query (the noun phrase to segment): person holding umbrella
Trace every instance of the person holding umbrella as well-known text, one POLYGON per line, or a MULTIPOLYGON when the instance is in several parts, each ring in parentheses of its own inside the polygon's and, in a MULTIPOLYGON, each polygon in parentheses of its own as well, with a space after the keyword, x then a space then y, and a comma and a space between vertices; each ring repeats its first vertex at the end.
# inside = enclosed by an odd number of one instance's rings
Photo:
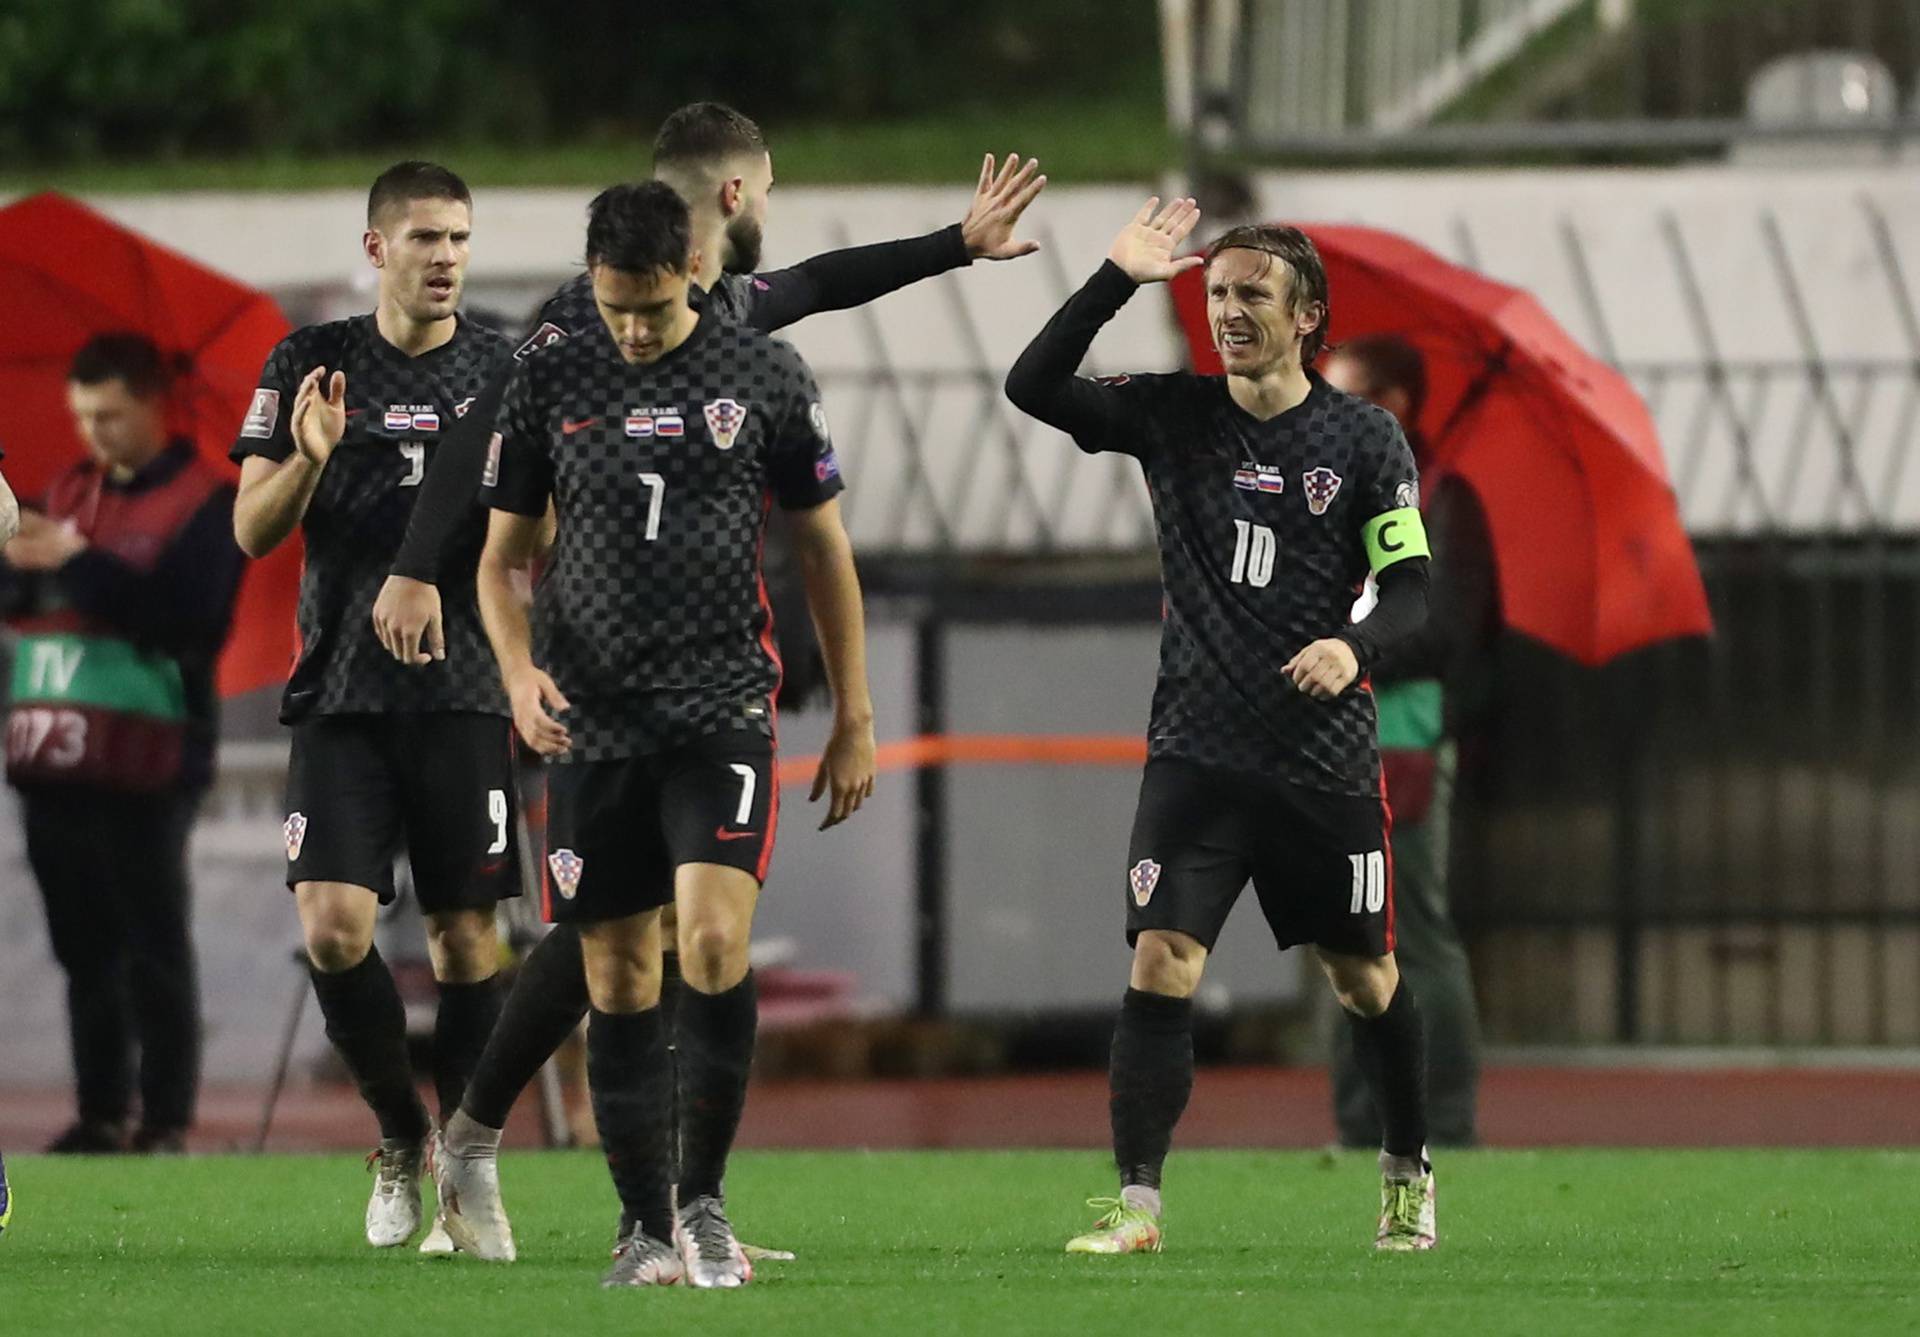
POLYGON ((64 1153, 180 1150, 194 1116, 199 1073, 200 1015, 191 932, 187 845, 199 802, 212 777, 218 713, 213 668, 228 632, 243 562, 230 533, 235 488, 185 440, 167 434, 167 407, 173 370, 155 344, 138 333, 105 333, 85 342, 68 366, 68 402, 88 455, 55 476, 5 548, 4 587, 16 641, 7 733, 6 776, 22 795, 28 858, 44 900, 51 945, 67 977, 71 1042, 78 1087, 78 1119, 48 1150, 64 1153), (135 1048, 139 1053, 140 1123, 129 1139, 135 1048))
MULTIPOLYGON (((1419 997, 1427 1034, 1429 1135, 1434 1146, 1474 1145, 1479 1065, 1479 1025, 1468 956, 1450 916, 1448 862, 1460 719, 1467 713, 1471 674, 1497 628, 1497 583, 1483 514, 1470 486, 1445 476, 1420 500, 1433 550, 1428 619, 1415 639, 1373 673, 1385 789, 1393 812, 1397 962, 1419 997)), ((1400 336, 1376 333, 1346 342, 1328 353, 1322 367, 1328 384, 1391 411, 1407 435, 1423 479, 1433 477, 1425 441, 1418 426, 1427 391, 1425 362, 1419 350, 1400 336)), ((1378 1146, 1382 1129, 1345 1025, 1330 1027, 1334 1116, 1341 1145, 1356 1148, 1378 1146)))

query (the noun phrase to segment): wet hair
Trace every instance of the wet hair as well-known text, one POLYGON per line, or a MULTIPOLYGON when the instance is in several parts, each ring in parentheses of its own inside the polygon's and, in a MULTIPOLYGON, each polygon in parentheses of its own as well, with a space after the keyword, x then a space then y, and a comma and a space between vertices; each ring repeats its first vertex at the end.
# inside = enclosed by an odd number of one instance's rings
POLYGON ((367 210, 367 226, 377 230, 393 211, 419 200, 452 200, 471 207, 471 194, 463 179, 446 167, 428 161, 408 160, 390 166, 376 178, 369 192, 367 210))
POLYGON ((590 203, 585 257, 588 266, 602 266, 637 274, 665 271, 684 274, 690 267, 691 223, 687 205, 672 187, 658 180, 641 183, 616 185, 605 190, 590 203))
POLYGON ((1321 321, 1301 342, 1301 367, 1311 367, 1324 347, 1331 313, 1325 265, 1311 239, 1300 229, 1287 225, 1251 224, 1232 228, 1215 240, 1206 251, 1206 264, 1209 269, 1217 256, 1230 248, 1260 251, 1286 264, 1290 278, 1287 300, 1289 312, 1298 315, 1306 306, 1316 304, 1321 308, 1321 321))
POLYGON ((131 394, 145 401, 165 396, 178 368, 146 336, 131 332, 111 332, 94 336, 76 352, 69 366, 67 379, 72 383, 93 386, 116 380, 123 381, 131 394))

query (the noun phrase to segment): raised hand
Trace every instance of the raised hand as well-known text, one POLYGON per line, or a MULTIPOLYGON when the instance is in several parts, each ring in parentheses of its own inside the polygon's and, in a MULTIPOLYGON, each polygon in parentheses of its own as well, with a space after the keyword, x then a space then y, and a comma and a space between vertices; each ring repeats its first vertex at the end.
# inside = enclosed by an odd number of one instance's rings
POLYGON ((1175 258, 1175 253, 1199 222, 1200 211, 1193 198, 1175 199, 1155 214, 1160 199, 1151 196, 1130 222, 1116 237, 1109 252, 1109 259, 1137 283, 1162 282, 1204 263, 1203 257, 1196 255, 1175 258))
POLYGON ((1037 174, 1038 159, 1030 159, 1022 166, 1019 154, 1009 154, 996 172, 995 156, 985 155, 973 201, 962 223, 962 236, 970 256, 977 259, 1004 260, 1030 255, 1041 247, 1037 241, 1015 241, 1013 233, 1022 213, 1046 185, 1047 177, 1037 174))
POLYGON ((346 379, 343 372, 335 371, 323 391, 324 367, 315 367, 304 377, 299 387, 290 419, 291 435, 300 454, 315 465, 324 465, 344 435, 346 419, 345 399, 346 379))

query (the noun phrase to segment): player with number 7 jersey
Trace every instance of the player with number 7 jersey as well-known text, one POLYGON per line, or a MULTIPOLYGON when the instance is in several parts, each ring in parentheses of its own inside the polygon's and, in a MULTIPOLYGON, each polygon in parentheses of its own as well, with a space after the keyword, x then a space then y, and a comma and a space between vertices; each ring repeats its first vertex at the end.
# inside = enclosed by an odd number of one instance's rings
MULTIPOLYGON (((442 1119, 455 1110, 499 1010, 496 904, 520 890, 512 739, 505 696, 490 668, 471 575, 445 592, 447 655, 420 668, 397 663, 363 629, 407 526, 434 445, 511 357, 512 343, 458 315, 471 223, 471 196, 459 176, 434 164, 407 161, 380 175, 370 193, 363 248, 380 281, 375 312, 296 330, 272 351, 231 455, 243 468, 233 521, 240 548, 258 558, 300 530, 306 547, 297 615, 299 646, 280 714, 292 731, 284 826, 286 864, 327 1029, 381 1126, 380 1170, 366 1216, 367 1240, 378 1248, 406 1244, 423 1222, 422 1185, 431 1121, 414 1088, 401 999, 372 939, 379 905, 395 898, 394 859, 406 851, 440 989, 433 1062, 442 1119)), ((484 522, 475 515, 458 536, 470 567, 484 540, 484 522)), ((435 1231, 429 1251, 452 1248, 435 1231)))
POLYGON ((1166 611, 1149 743, 1122 890, 1133 969, 1112 1046, 1110 1109, 1120 1196, 1095 1200, 1103 1215, 1068 1251, 1101 1254, 1160 1249, 1161 1172, 1193 1080, 1191 999, 1229 911, 1250 880, 1278 945, 1312 944, 1347 1015, 1386 1132, 1377 1248, 1420 1249, 1434 1244, 1433 1174, 1426 1158, 1423 1034, 1417 1009, 1394 964, 1390 849, 1368 669, 1406 642, 1425 619, 1428 563, 1412 452, 1391 414, 1331 387, 1309 369, 1325 338, 1329 304, 1325 272, 1310 239, 1293 227, 1233 228, 1200 257, 1176 255, 1199 218, 1193 200, 1150 201, 1116 239, 1108 259, 1020 355, 1006 382, 1015 405, 1070 434, 1083 451, 1128 453, 1143 466, 1159 536, 1166 611), (1095 334, 1140 287, 1204 264, 1211 329, 1226 375, 1075 376, 1095 334), (1365 584, 1377 590, 1363 619, 1350 617, 1365 584))
MULTIPOLYGON (((654 181, 607 189, 591 204, 585 254, 596 304, 612 341, 572 337, 526 354, 507 386, 482 476, 481 500, 493 511, 478 578, 482 613, 521 736, 549 759, 546 904, 551 919, 578 925, 589 1000, 588 1068, 596 1118, 624 1218, 608 1286, 741 1286, 753 1272, 724 1212, 723 1175, 746 1095, 757 1013, 748 953, 752 916, 771 858, 779 811, 772 704, 780 673, 760 561, 770 505, 785 509, 835 701, 835 723, 813 791, 834 790, 827 826, 855 811, 872 788, 874 750, 859 587, 836 496, 844 489, 813 375, 793 348, 758 331, 707 317, 689 304, 692 254, 689 208, 669 185, 654 181), (662 910, 674 906, 684 990, 670 1020, 660 1008, 662 910), (528 617, 518 586, 540 549, 550 508, 554 542, 528 617), (671 1104, 680 1109, 677 1179, 671 1104), (679 1072, 667 1060, 670 1031, 679 1072)), ((449 1231, 484 1257, 507 1234, 493 1185, 446 1209, 449 1231)))

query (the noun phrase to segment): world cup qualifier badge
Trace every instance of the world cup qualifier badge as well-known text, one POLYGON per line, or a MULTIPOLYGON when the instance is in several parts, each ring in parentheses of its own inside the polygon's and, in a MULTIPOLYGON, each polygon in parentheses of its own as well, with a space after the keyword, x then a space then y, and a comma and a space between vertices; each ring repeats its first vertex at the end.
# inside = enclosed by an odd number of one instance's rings
POLYGON ((1342 483, 1341 477, 1326 467, 1317 467, 1307 471, 1302 478, 1305 495, 1310 513, 1316 516, 1324 515, 1334 500, 1342 483))
POLYGON ((1157 885, 1162 869, 1161 865, 1150 859, 1143 859, 1129 871, 1129 880, 1135 905, 1142 908, 1148 904, 1157 885))
POLYGON ((283 830, 288 862, 296 862, 303 847, 304 839, 308 826, 308 820, 302 812, 293 812, 286 819, 283 825, 283 830))
POLYGON ((731 397, 708 401, 704 406, 705 420, 716 445, 721 450, 731 449, 744 422, 747 412, 747 408, 731 397))
POLYGON ((576 896, 584 867, 584 860, 569 848, 561 848, 549 853, 548 865, 557 888, 563 899, 571 900, 576 896))

